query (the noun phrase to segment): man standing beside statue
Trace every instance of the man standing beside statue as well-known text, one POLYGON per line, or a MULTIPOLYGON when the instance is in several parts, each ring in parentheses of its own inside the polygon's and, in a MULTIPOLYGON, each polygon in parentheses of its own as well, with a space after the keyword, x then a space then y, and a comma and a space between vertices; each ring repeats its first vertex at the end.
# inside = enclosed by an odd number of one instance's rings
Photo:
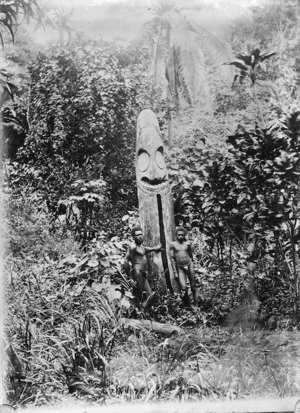
POLYGON ((177 240, 172 242, 170 246, 170 255, 173 269, 175 276, 178 280, 183 297, 184 302, 189 305, 189 299, 187 289, 187 277, 188 277, 195 305, 198 306, 198 295, 196 285, 195 273, 194 269, 192 249, 191 245, 186 239, 186 229, 183 227, 178 227, 176 230, 176 236, 177 240))
MULTIPOLYGON (((148 279, 148 266, 147 253, 154 251, 158 252, 162 250, 161 244, 154 247, 147 247, 143 245, 143 231, 139 226, 135 226, 131 232, 134 242, 130 244, 128 251, 125 257, 123 266, 127 275, 130 276, 132 271, 137 287, 137 298, 141 304, 141 307, 145 309, 150 305, 155 293, 151 289, 148 279)), ((169 251, 173 269, 176 278, 179 284, 185 304, 189 304, 189 300, 187 288, 187 276, 189 280, 195 306, 198 306, 198 296, 194 269, 192 249, 191 245, 186 239, 186 229, 179 226, 176 230, 176 240, 171 243, 169 251)))
POLYGON ((129 277, 131 270, 130 265, 131 263, 134 278, 136 282, 137 286, 137 297, 141 304, 142 308, 146 308, 150 303, 156 292, 152 292, 151 288, 148 281, 148 268, 147 253, 154 251, 155 252, 159 252, 162 248, 161 244, 154 247, 147 247, 143 245, 143 233, 142 229, 138 225, 132 229, 131 233, 134 241, 129 247, 128 251, 125 257, 123 266, 126 273, 129 277))

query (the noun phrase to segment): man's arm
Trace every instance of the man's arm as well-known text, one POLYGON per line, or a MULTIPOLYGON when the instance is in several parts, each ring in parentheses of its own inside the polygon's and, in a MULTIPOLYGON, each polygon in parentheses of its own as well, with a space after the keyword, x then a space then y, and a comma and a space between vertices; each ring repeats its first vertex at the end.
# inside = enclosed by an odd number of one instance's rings
POLYGON ((169 252, 170 257, 172 266, 174 273, 175 277, 178 278, 178 273, 176 263, 175 253, 175 249, 173 243, 173 241, 170 245, 169 252))
POLYGON ((162 245, 160 244, 156 245, 158 246, 152 247, 144 247, 146 252, 149 253, 147 252, 151 252, 153 251, 158 252, 162 249, 162 245))

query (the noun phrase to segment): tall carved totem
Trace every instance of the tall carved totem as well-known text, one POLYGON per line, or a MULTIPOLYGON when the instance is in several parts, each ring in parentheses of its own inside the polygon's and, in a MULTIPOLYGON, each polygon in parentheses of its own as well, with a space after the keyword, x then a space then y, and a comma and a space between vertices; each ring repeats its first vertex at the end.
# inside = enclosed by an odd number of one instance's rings
POLYGON ((157 253, 153 252, 149 255, 149 279, 150 285, 158 281, 160 285, 158 287, 163 289, 168 288, 171 292, 179 290, 174 276, 169 255, 169 248, 170 244, 175 238, 175 224, 171 188, 169 183, 167 170, 164 157, 164 149, 158 122, 155 115, 150 109, 141 111, 137 121, 136 164, 136 172, 139 207, 140 222, 144 233, 144 244, 147 246, 154 246, 161 243, 163 248, 161 252, 157 253))

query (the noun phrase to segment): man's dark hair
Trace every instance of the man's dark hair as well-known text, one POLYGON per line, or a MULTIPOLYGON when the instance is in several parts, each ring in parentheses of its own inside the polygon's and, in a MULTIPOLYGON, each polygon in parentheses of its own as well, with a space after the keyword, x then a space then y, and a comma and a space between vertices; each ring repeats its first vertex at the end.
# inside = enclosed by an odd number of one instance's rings
POLYGON ((187 232, 187 230, 182 226, 180 226, 176 228, 176 235, 179 231, 184 232, 185 236, 187 232))
POLYGON ((134 226, 131 230, 131 234, 134 238, 136 231, 142 231, 142 228, 139 226, 134 226))

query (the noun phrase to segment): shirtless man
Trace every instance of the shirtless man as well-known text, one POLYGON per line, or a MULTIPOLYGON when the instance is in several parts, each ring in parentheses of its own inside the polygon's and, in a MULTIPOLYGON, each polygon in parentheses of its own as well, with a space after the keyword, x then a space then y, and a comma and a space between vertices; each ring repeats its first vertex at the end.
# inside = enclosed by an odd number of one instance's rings
POLYGON ((186 303, 189 301, 188 297, 186 279, 186 275, 188 275, 195 305, 197 305, 197 293, 195 276, 192 251, 191 245, 186 239, 186 230, 182 227, 178 227, 176 230, 177 241, 171 243, 170 248, 170 256, 175 276, 178 279, 180 287, 183 293, 183 298, 186 303))
POLYGON ((153 251, 158 252, 161 250, 161 243, 155 247, 145 247, 143 244, 143 230, 137 226, 132 229, 131 233, 133 237, 134 241, 130 246, 124 260, 124 269, 127 275, 130 275, 130 267, 129 262, 131 262, 135 279, 137 283, 137 291, 138 299, 141 300, 143 299, 143 292, 146 291, 147 299, 143 301, 142 306, 144 308, 148 305, 150 301, 154 294, 151 290, 147 277, 148 267, 147 257, 146 254, 153 251))

